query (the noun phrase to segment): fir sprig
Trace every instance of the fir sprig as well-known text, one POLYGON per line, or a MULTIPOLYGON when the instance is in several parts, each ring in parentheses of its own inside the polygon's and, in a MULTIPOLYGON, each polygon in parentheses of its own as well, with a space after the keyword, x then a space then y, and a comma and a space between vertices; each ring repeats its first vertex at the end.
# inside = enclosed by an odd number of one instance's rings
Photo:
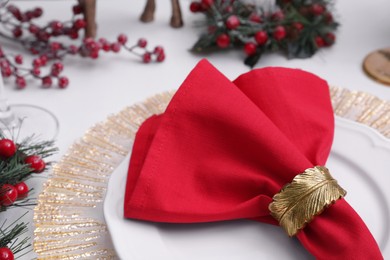
POLYGON ((12 254, 17 254, 22 251, 31 246, 30 237, 26 237, 22 239, 19 237, 28 232, 27 223, 23 222, 18 222, 28 213, 26 212, 10 224, 6 226, 7 220, 3 222, 0 228, 0 247, 8 247, 14 253, 12 254))
MULTIPOLYGON (((47 158, 59 150, 54 146, 54 141, 43 141, 39 140, 36 136, 32 135, 32 136, 25 138, 21 142, 17 144, 18 149, 14 156, 10 158, 2 159, 0 161, 0 187, 4 184, 11 184, 13 185, 28 178, 33 172, 29 165, 24 162, 24 159, 29 155, 37 155, 43 158, 47 158)), ((51 162, 47 162, 47 166, 51 164, 51 162)))

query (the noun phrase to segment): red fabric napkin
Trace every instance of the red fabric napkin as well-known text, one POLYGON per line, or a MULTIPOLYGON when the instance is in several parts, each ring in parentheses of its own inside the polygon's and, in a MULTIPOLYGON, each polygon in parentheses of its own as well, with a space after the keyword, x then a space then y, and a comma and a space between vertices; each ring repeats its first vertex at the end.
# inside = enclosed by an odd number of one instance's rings
MULTIPOLYGON (((334 120, 327 83, 315 75, 299 70, 280 68, 257 69, 242 75, 232 82, 225 77, 204 59, 195 67, 174 96, 164 114, 153 116, 144 122, 137 133, 132 153, 128 175, 124 207, 125 217, 156 222, 187 223, 218 221, 247 218, 278 225, 277 221, 270 216, 268 206, 275 194, 296 175, 313 166, 325 165, 333 140, 334 120)), ((318 216, 296 235, 306 249, 319 259, 383 259, 375 240, 359 216, 345 200, 341 199, 318 216)))

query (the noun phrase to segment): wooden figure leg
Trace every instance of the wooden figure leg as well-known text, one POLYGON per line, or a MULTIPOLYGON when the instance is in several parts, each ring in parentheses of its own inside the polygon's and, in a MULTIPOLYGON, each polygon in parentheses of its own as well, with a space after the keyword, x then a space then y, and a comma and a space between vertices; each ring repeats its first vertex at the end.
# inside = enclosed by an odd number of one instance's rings
POLYGON ((84 18, 86 22, 85 35, 86 38, 89 37, 95 38, 97 29, 96 18, 96 0, 78 0, 80 5, 83 9, 84 18))
POLYGON ((141 21, 144 22, 150 22, 154 20, 154 14, 156 6, 155 4, 155 0, 147 0, 147 2, 145 6, 144 10, 140 18, 141 21))
POLYGON ((171 26, 175 28, 178 28, 183 26, 183 23, 181 10, 179 2, 179 0, 171 0, 172 8, 172 15, 170 23, 171 26))

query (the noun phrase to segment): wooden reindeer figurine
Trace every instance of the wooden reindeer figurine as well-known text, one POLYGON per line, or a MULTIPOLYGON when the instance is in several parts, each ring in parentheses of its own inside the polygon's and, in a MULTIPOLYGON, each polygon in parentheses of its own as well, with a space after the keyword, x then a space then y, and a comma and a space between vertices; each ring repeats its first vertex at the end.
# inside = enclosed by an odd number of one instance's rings
MULTIPOLYGON (((183 27, 183 23, 181 10, 179 2, 179 0, 171 0, 172 10, 172 17, 171 15, 170 25, 175 28, 183 27)), ((149 22, 153 21, 154 17, 154 13, 156 8, 155 0, 147 0, 144 10, 140 18, 141 21, 145 22, 149 22)))
POLYGON ((79 4, 81 7, 83 11, 84 20, 86 21, 85 34, 86 38, 90 37, 94 38, 96 35, 97 28, 96 19, 96 0, 78 0, 79 4))
MULTIPOLYGON (((84 18, 86 22, 85 37, 95 37, 97 29, 96 18, 96 0, 78 0, 79 4, 83 11, 84 18)), ((182 15, 179 0, 171 0, 172 8, 172 14, 170 22, 170 25, 175 28, 183 27, 182 15)), ((140 19, 143 22, 150 22, 154 20, 154 15, 156 7, 155 0, 147 0, 146 4, 140 19)))

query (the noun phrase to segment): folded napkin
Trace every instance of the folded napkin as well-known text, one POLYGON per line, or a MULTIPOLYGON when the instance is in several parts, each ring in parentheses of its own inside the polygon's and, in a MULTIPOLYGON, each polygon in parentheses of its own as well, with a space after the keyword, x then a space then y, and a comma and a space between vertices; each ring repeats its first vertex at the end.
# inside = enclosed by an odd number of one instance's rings
MULTIPOLYGON (((277 193, 298 174, 316 165, 325 165, 332 145, 334 128, 334 120, 327 83, 314 75, 300 70, 281 68, 268 68, 253 70, 231 82, 204 59, 194 69, 180 87, 163 114, 152 116, 143 123, 136 136, 129 167, 124 206, 124 216, 128 218, 159 222, 182 223, 208 222, 238 219, 251 219, 277 225, 277 221, 271 216, 268 208, 273 196, 277 193)), ((318 259, 383 259, 377 244, 361 218, 344 199, 339 199, 296 235, 306 249, 318 259)))

